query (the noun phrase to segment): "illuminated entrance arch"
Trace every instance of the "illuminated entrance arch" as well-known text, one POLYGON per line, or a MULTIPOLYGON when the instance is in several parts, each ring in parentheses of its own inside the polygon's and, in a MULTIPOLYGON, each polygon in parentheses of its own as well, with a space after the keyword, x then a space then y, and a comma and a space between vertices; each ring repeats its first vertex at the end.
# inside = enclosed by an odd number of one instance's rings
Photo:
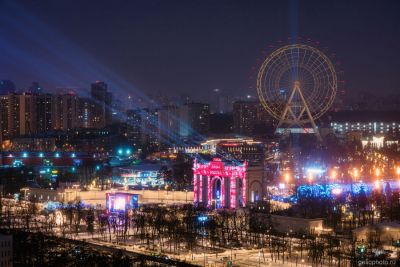
POLYGON ((194 186, 194 200, 195 204, 215 208, 229 208, 246 207, 246 178, 247 162, 228 161, 223 161, 219 158, 214 158, 210 161, 201 161, 194 160, 193 169, 194 176, 193 180, 194 186))
POLYGON ((212 193, 211 194, 211 204, 213 208, 221 208, 222 206, 222 180, 219 176, 215 177, 211 180, 212 193))
POLYGON ((243 190, 244 185, 243 184, 243 179, 239 178, 237 178, 237 189, 238 201, 237 206, 240 207, 244 207, 243 198, 243 194, 245 194, 245 192, 243 190))

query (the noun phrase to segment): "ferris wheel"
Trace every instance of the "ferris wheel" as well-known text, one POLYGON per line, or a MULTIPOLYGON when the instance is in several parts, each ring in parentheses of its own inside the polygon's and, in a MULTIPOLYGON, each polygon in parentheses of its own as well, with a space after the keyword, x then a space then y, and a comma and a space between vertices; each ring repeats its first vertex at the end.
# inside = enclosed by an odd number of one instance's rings
POLYGON ((321 117, 331 106, 335 98, 337 87, 337 76, 333 65, 329 58, 316 48, 303 44, 294 44, 282 47, 272 52, 264 61, 259 70, 257 78, 257 90, 260 101, 267 112, 273 117, 279 121, 277 130, 284 128, 289 130, 294 127, 306 130, 307 125, 311 125, 313 131, 319 140, 322 140, 314 120, 321 117))

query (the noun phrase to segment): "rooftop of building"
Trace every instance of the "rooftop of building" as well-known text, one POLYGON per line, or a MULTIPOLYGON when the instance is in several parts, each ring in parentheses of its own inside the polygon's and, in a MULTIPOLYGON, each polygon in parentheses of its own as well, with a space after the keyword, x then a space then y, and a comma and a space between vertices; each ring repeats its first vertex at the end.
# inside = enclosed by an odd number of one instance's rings
POLYGON ((202 163, 205 164, 211 162, 220 162, 224 163, 225 166, 242 166, 244 163, 244 161, 234 159, 231 157, 224 157, 223 155, 219 156, 212 155, 206 154, 197 154, 195 158, 198 163, 202 163))
POLYGON ((327 121, 332 122, 361 122, 359 123, 366 122, 400 122, 400 111, 370 111, 364 110, 366 111, 343 110, 345 111, 340 111, 328 113, 325 117, 326 117, 327 121))

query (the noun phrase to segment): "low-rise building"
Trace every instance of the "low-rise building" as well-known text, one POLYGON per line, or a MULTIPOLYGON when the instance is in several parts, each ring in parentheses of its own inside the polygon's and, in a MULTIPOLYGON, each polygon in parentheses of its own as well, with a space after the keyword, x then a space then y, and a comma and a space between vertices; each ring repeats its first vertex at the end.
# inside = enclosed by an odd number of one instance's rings
POLYGON ((113 194, 116 192, 120 192, 137 195, 139 204, 149 204, 153 203, 172 204, 183 204, 193 202, 193 191, 156 190, 120 190, 116 189, 104 190, 95 189, 89 190, 82 190, 77 186, 70 188, 64 188, 55 190, 38 188, 21 188, 21 196, 26 200, 34 198, 40 203, 49 202, 47 201, 66 203, 70 202, 81 201, 86 204, 96 206, 100 208, 105 208, 106 204, 107 194, 113 194))
POLYGON ((357 242, 366 243, 377 241, 381 242, 384 245, 391 245, 395 241, 400 240, 400 224, 392 222, 387 222, 385 223, 381 223, 374 225, 370 225, 358 228, 352 231, 353 237, 357 242))
POLYGON ((271 215, 271 223, 273 228, 277 231, 283 233, 289 233, 293 232, 302 233, 318 233, 324 231, 323 224, 323 219, 321 218, 308 219, 304 218, 294 217, 289 216, 271 215))

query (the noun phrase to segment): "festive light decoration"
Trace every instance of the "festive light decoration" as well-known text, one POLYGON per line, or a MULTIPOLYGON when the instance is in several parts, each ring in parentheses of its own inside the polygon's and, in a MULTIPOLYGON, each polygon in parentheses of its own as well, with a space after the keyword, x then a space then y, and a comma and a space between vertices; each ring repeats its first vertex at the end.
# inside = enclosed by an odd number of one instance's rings
POLYGON ((370 195, 372 191, 383 188, 382 184, 383 185, 387 184, 393 189, 400 188, 400 183, 393 181, 382 181, 378 180, 372 183, 367 183, 359 182, 351 184, 339 184, 335 183, 307 185, 300 185, 297 189, 297 194, 298 198, 335 198, 350 193, 354 195, 360 195, 363 191, 366 195, 370 195))
POLYGON ((400 188, 400 183, 393 181, 382 181, 378 180, 373 183, 365 183, 361 182, 350 184, 339 184, 335 183, 327 184, 301 185, 297 189, 297 196, 300 198, 335 198, 342 195, 350 193, 354 195, 360 195, 363 191, 366 195, 370 195, 372 191, 383 188, 382 184, 389 184, 390 188, 394 189, 396 188, 400 188))
POLYGON ((194 203, 202 203, 209 207, 211 207, 215 202, 215 207, 220 207, 237 208, 238 204, 246 205, 246 172, 247 166, 246 162, 242 163, 239 163, 235 161, 227 162, 222 161, 220 158, 213 158, 212 161, 202 161, 202 162, 195 160, 193 166, 193 171, 194 175, 193 179, 194 187, 194 203), (225 203, 228 201, 229 199, 229 203, 225 203))
POLYGON ((115 193, 107 193, 106 196, 106 206, 109 212, 123 212, 129 209, 136 208, 138 207, 138 195, 136 194, 124 193, 117 192, 115 193))
POLYGON ((305 171, 308 173, 315 174, 321 174, 325 172, 325 170, 320 168, 309 168, 305 171))

